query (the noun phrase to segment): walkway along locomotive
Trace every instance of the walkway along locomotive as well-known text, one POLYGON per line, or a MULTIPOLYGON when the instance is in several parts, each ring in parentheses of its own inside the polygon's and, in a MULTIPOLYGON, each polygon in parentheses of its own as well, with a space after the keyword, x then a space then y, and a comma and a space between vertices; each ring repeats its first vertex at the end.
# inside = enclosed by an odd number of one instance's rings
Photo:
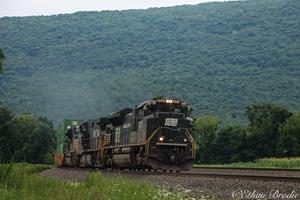
POLYGON ((195 156, 196 149, 196 145, 191 133, 192 127, 191 108, 185 103, 179 100, 163 98, 156 98, 145 102, 140 105, 133 108, 126 108, 117 112, 113 113, 106 117, 98 119, 85 121, 80 123, 74 120, 64 122, 60 127, 65 136, 58 135, 57 148, 57 152, 55 156, 55 161, 57 165, 85 167, 93 167, 119 169, 143 169, 166 170, 173 170, 177 171, 190 169, 195 156))

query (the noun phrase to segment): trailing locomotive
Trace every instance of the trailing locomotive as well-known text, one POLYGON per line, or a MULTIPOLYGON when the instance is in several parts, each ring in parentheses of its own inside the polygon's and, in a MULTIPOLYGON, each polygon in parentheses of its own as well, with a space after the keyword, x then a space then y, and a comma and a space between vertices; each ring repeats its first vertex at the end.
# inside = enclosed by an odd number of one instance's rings
POLYGON ((191 108, 185 103, 179 100, 163 98, 156 98, 147 101, 133 108, 127 108, 111 114, 109 116, 98 119, 85 121, 81 123, 74 121, 68 127, 66 131, 66 142, 61 139, 58 142, 58 152, 55 159, 57 165, 88 167, 108 168, 117 169, 140 169, 169 170, 177 171, 190 169, 195 156, 196 149, 196 145, 191 134, 192 127, 191 108))

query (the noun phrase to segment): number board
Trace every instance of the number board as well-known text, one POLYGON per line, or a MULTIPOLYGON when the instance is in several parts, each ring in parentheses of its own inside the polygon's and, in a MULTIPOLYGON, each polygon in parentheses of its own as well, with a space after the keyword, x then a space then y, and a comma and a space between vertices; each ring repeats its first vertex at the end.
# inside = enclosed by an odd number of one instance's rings
POLYGON ((165 126, 177 126, 178 120, 179 119, 171 118, 166 118, 165 121, 165 126))

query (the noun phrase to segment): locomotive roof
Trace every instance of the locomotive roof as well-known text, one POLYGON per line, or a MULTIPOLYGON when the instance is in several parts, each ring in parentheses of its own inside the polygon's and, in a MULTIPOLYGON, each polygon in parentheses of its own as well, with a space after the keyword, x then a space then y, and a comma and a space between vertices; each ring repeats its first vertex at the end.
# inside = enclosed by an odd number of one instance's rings
POLYGON ((110 116, 106 117, 109 119, 121 117, 131 112, 132 112, 132 108, 126 108, 119 111, 115 112, 114 112, 108 115, 110 116))
POLYGON ((154 99, 148 100, 142 103, 135 108, 139 108, 145 105, 154 105, 158 103, 166 103, 181 104, 183 106, 187 106, 187 104, 179 100, 174 99, 170 98, 161 98, 157 99, 154 99))

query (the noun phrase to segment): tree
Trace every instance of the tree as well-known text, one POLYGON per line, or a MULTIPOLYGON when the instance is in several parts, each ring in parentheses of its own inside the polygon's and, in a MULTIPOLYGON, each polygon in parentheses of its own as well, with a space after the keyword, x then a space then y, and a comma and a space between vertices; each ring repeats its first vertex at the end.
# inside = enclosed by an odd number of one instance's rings
POLYGON ((248 118, 249 122, 249 134, 250 132, 249 143, 254 147, 256 156, 259 157, 265 157, 276 156, 276 148, 278 140, 278 130, 281 124, 283 124, 288 117, 292 114, 286 109, 273 104, 265 103, 260 104, 254 104, 250 106, 246 107, 246 114, 248 118))
POLYGON ((197 161, 205 163, 209 163, 213 162, 213 158, 215 157, 214 146, 214 142, 215 140, 219 122, 218 118, 209 116, 210 117, 201 117, 194 120, 193 125, 193 135, 197 144, 198 148, 197 149, 197 161))
POLYGON ((4 69, 3 68, 5 57, 4 52, 1 48, 0 50, 0 74, 3 73, 4 69))
POLYGON ((45 118, 37 118, 29 114, 22 114, 14 116, 6 107, 0 108, 0 122, 5 121, 5 125, 4 128, 1 128, 1 138, 0 136, 1 148, 0 157, 2 162, 7 161, 21 162, 40 163, 52 163, 52 156, 55 146, 54 131, 52 123, 45 118))
POLYGON ((38 120, 29 114, 21 114, 16 116, 11 120, 9 124, 8 135, 7 137, 8 143, 11 149, 11 153, 8 155, 11 159, 12 156, 16 162, 24 162, 28 160, 27 153, 31 147, 31 140, 33 130, 35 129, 38 124, 38 120))
POLYGON ((229 163, 243 161, 248 161, 251 154, 249 154, 248 150, 246 132, 245 128, 236 125, 232 126, 230 125, 228 126, 223 128, 218 131, 217 136, 215 142, 216 162, 221 163, 229 163))
POLYGON ((287 119, 285 123, 280 126, 279 131, 279 138, 277 150, 279 155, 284 156, 290 156, 288 157, 295 156, 300 156, 300 113, 296 113, 287 119))
POLYGON ((31 142, 30 147, 26 153, 27 153, 27 162, 34 163, 51 163, 53 158, 54 149, 55 143, 54 132, 52 128, 52 127, 47 124, 41 122, 40 121, 32 132, 30 139, 31 142))
POLYGON ((8 135, 8 125, 10 121, 14 116, 14 114, 5 106, 0 106, 0 162, 6 160, 7 156, 11 153, 10 145, 9 147, 7 139, 8 135))

